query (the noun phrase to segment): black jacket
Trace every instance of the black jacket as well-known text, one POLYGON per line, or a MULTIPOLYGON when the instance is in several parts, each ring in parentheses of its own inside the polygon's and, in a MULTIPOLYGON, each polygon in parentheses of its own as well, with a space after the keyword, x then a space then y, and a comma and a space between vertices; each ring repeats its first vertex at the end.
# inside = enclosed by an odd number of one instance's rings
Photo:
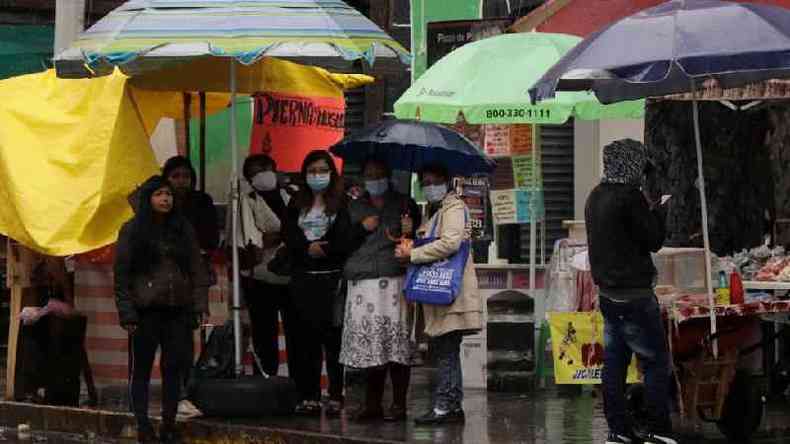
POLYGON ((351 252, 355 243, 353 239, 359 235, 358 230, 354 230, 350 221, 348 210, 342 206, 338 210, 334 221, 324 236, 318 240, 328 242, 322 248, 327 256, 320 258, 313 258, 308 255, 308 248, 310 244, 299 224, 301 210, 294 205, 289 205, 287 214, 284 232, 284 242, 291 260, 292 273, 296 274, 307 271, 327 271, 342 270, 346 260, 351 252))
POLYGON ((639 189, 631 185, 602 183, 594 189, 587 200, 585 213, 586 227, 588 237, 589 257, 594 281, 602 291, 613 290, 645 289, 652 288, 656 270, 650 254, 659 250, 665 240, 665 216, 660 209, 651 210, 646 200, 639 189))
POLYGON ((217 248, 219 244, 219 233, 217 212, 211 196, 204 192, 192 190, 186 201, 180 203, 183 216, 191 223, 198 241, 201 249, 208 252, 217 248))
POLYGON ((115 252, 114 275, 114 289, 119 318, 121 325, 138 323, 140 309, 157 308, 178 308, 197 313, 207 312, 208 304, 206 288, 209 284, 208 277, 203 273, 202 260, 196 236, 190 224, 185 224, 190 251, 189 270, 182 271, 173 258, 163 254, 161 262, 146 273, 135 273, 132 266, 131 222, 127 222, 120 230, 115 252))

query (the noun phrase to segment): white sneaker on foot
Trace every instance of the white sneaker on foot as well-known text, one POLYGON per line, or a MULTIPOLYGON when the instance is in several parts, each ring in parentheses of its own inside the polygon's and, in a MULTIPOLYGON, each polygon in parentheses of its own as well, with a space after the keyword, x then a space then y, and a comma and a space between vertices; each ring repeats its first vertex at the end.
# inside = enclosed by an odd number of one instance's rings
POLYGON ((677 440, 669 435, 664 433, 649 433, 642 437, 644 444, 679 444, 677 440))
POLYGON ((633 439, 628 436, 615 433, 609 433, 608 437, 605 444, 634 444, 633 439))
POLYGON ((191 418, 201 416, 202 412, 192 403, 188 400, 183 400, 179 402, 177 414, 181 417, 186 418, 191 418))

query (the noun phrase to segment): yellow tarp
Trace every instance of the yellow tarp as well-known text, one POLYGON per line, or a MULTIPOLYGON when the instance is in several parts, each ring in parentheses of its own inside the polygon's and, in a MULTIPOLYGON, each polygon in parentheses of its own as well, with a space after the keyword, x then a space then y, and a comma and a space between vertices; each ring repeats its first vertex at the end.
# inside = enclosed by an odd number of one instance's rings
MULTIPOLYGON (((182 92, 148 91, 127 86, 127 77, 120 73, 92 79, 59 79, 51 69, 44 73, 22 76, 0 81, 0 232, 39 252, 52 255, 67 255, 89 251, 115 242, 120 225, 132 216, 126 197, 138 184, 159 171, 148 137, 162 117, 182 118, 182 92)), ((371 77, 330 74, 320 69, 284 62, 266 65, 262 72, 270 73, 272 67, 284 68, 285 72, 265 90, 301 88, 303 92, 336 96, 345 88, 360 86, 373 81, 371 77)), ((228 102, 227 94, 209 94, 208 113, 224 108, 228 102)), ((197 115, 196 98, 193 102, 193 116, 197 115)), ((189 91, 198 88, 177 88, 189 91)))
MULTIPOLYGON (((603 333, 604 321, 600 311, 593 312, 552 312, 548 313, 550 327, 555 379, 556 384, 600 384, 603 365, 603 333)), ((628 383, 634 383, 639 381, 639 376, 637 371, 636 360, 632 359, 628 372, 628 383)))
POLYGON ((115 241, 119 226, 132 215, 126 197, 134 187, 156 172, 158 167, 146 133, 126 91, 126 76, 119 74, 88 80, 63 80, 56 77, 54 69, 43 73, 17 77, 0 82, 0 232, 44 254, 63 255, 88 251, 115 241))

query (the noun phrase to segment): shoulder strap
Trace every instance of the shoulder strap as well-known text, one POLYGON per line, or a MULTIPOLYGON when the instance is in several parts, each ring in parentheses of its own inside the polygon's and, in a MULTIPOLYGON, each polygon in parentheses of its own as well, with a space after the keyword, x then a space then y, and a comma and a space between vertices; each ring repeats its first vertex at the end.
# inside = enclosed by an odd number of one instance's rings
MULTIPOLYGON (((429 237, 435 237, 436 228, 439 222, 443 215, 440 209, 437 214, 432 227, 429 233, 429 237)), ((466 226, 468 222, 468 207, 464 206, 464 230, 466 230, 466 226)))
MULTIPOLYGON (((246 195, 242 194, 241 193, 238 204, 238 208, 239 216, 238 214, 239 222, 239 227, 241 232, 242 242, 243 247, 247 245, 247 241, 246 232, 244 225, 244 202, 246 199, 246 195)), ((238 247, 236 244, 234 247, 238 247)))

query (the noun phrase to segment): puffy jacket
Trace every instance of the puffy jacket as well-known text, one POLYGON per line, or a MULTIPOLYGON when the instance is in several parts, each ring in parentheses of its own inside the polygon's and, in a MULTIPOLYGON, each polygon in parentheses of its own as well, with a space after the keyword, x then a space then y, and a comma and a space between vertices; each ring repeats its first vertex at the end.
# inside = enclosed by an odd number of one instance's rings
POLYGON ((131 221, 127 223, 121 228, 116 246, 116 255, 114 269, 114 285, 116 301, 121 325, 137 323, 139 319, 139 310, 153 307, 170 308, 181 307, 196 314, 208 311, 207 290, 209 279, 205 274, 197 238, 190 224, 185 224, 187 236, 190 247, 190 269, 183 272, 173 258, 163 254, 159 264, 146 273, 135 273, 132 269, 131 221))
POLYGON ((650 253, 660 250, 665 238, 665 217, 660 208, 651 210, 641 191, 633 185, 606 183, 601 183, 592 191, 586 203, 585 218, 588 238, 589 258, 594 281, 600 288, 602 292, 622 290, 644 289, 653 288, 656 270, 650 253))

